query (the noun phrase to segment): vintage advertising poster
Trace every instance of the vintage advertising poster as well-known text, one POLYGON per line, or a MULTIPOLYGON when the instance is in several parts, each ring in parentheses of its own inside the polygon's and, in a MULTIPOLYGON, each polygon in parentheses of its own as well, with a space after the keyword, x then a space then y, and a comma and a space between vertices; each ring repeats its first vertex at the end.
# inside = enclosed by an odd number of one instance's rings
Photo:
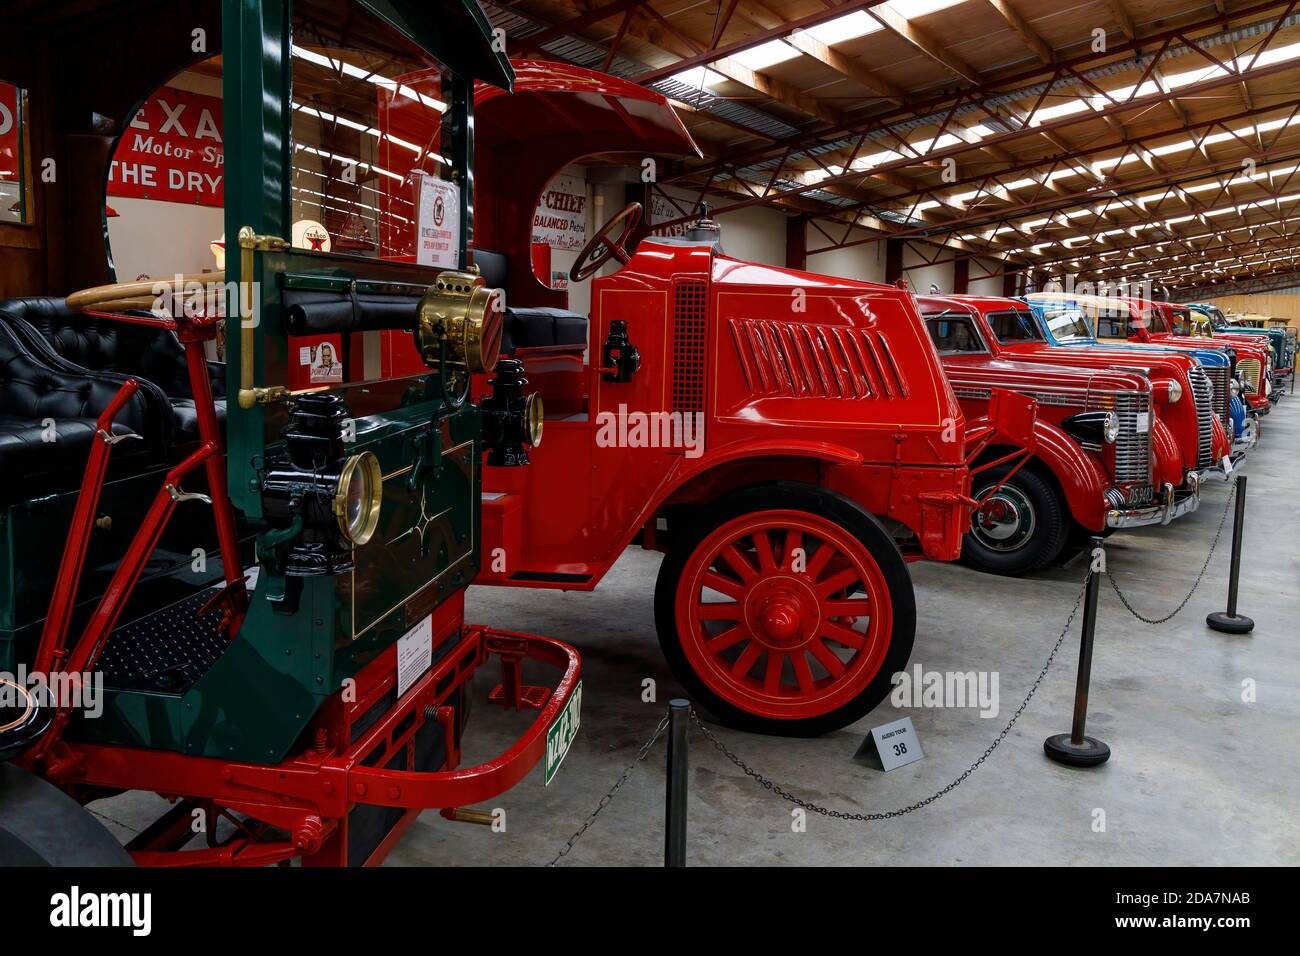
POLYGON ((578 251, 586 244, 586 184, 575 176, 561 175, 554 178, 543 193, 535 212, 532 233, 532 243, 543 243, 555 250, 578 251))
POLYGON ((20 108, 19 101, 20 91, 15 87, 0 81, 0 222, 6 219, 21 220, 22 216, 20 173, 20 108))
POLYGON ((420 180, 418 222, 419 241, 416 258, 417 264, 446 268, 459 268, 460 205, 459 200, 459 187, 454 183, 424 174, 420 180))
POLYGON ((111 164, 107 195, 216 207, 224 206, 224 162, 222 102, 220 98, 165 86, 152 96, 127 127, 119 142, 111 164))
POLYGON ((681 237, 685 235, 688 227, 688 223, 680 223, 667 227, 655 226, 656 223, 670 222, 689 213, 689 202, 684 200, 680 202, 685 211, 680 209, 666 197, 655 191, 651 197, 651 206, 649 220, 652 235, 681 237))

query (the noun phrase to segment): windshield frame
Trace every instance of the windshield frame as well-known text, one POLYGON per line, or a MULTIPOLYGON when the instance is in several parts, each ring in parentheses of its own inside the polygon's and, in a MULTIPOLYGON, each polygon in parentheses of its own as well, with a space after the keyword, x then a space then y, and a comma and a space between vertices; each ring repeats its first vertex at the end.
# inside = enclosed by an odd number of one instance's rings
POLYGON ((983 317, 994 340, 1000 345, 1012 345, 1042 343, 1046 343, 1047 339, 1034 314, 1033 309, 1027 306, 1023 308, 1007 308, 994 311, 986 312, 983 317), (1009 315, 1014 316, 1023 323, 1027 317, 1027 325, 1034 335, 1029 338, 1021 338, 1005 339, 998 335, 994 319, 1009 315))
POLYGON ((1050 315, 1045 311, 1037 315, 1052 341, 1060 343, 1071 342, 1085 342, 1091 344, 1097 341, 1094 328, 1083 309, 1069 307, 1059 309, 1050 315), (1062 327, 1053 324, 1053 320, 1070 315, 1074 315, 1068 327, 1075 331, 1071 334, 1063 334, 1062 327))
POLYGON ((945 309, 937 312, 922 313, 922 318, 931 342, 940 356, 983 355, 993 355, 976 315, 969 311, 954 309, 945 309), (930 329, 930 320, 942 320, 963 320, 968 322, 976 340, 982 348, 966 350, 943 350, 939 345, 930 329))

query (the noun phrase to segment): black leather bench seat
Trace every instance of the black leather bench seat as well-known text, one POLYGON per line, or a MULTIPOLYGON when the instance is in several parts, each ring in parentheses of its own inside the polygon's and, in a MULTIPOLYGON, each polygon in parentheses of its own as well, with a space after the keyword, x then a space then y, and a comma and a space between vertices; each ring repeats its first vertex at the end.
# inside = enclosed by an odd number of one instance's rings
MULTIPOLYGON (((503 354, 509 354, 517 348, 533 348, 557 346, 585 346, 587 342, 588 317, 560 308, 519 306, 512 305, 507 294, 507 307, 505 312, 502 348, 503 354)), ((507 257, 502 253, 476 249, 473 253, 473 259, 489 287, 508 289, 509 269, 507 257)))
MULTIPOLYGON (((114 321, 69 310, 63 298, 32 297, 0 301, 0 321, 8 322, 30 350, 45 363, 73 374, 90 371, 123 380, 130 375, 138 379, 162 422, 163 443, 174 450, 172 457, 182 457, 198 439, 197 417, 182 344, 172 331, 114 321)), ((208 362, 219 425, 224 428, 226 413, 224 396, 226 367, 222 363, 208 362)))
MULTIPOLYGON (((95 418, 56 418, 48 430, 42 421, 0 412, 0 469, 4 474, 6 483, 47 478, 54 474, 71 480, 57 482, 56 487, 73 487, 79 485, 97 429, 95 418), (47 434, 53 434, 54 441, 46 441, 47 434)), ((124 443, 113 450, 113 457, 120 461, 123 452, 130 453, 132 443, 124 443)), ((129 427, 114 423, 113 435, 135 434, 129 427)), ((31 494, 53 490, 43 479, 40 486, 27 488, 31 494)))
POLYGON ((505 315, 505 336, 510 342, 509 350, 563 345, 568 346, 586 346, 588 319, 578 314, 557 308, 541 307, 528 307, 516 308, 508 306, 505 315))
MULTIPOLYGON (((88 372, 74 373, 44 364, 6 323, 0 321, 0 499, 14 500, 79 486, 96 430, 96 420, 118 392, 120 380, 88 372)), ((114 434, 142 434, 151 417, 147 396, 138 392, 123 408, 114 422, 114 434)), ((146 441, 121 443, 109 460, 114 464, 143 457, 150 450, 146 441)), ((162 450, 153 445, 152 451, 158 455, 162 450)))
MULTIPOLYGON (((174 417, 175 428, 174 441, 181 443, 199 441, 198 419, 194 400, 172 398, 170 401, 174 417)), ((217 419, 224 435, 226 416, 226 399, 215 399, 214 403, 217 419)))

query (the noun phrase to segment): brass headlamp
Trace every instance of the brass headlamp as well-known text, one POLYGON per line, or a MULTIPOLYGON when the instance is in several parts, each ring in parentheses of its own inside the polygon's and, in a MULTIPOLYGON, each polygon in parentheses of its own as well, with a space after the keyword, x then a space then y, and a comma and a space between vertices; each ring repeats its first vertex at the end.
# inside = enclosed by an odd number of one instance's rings
POLYGON ((426 365, 436 367, 443 361, 455 368, 462 368, 472 373, 488 373, 494 369, 499 357, 504 322, 505 298, 502 290, 489 288, 481 276, 466 272, 448 271, 440 274, 422 298, 418 307, 415 335, 418 348, 426 365))

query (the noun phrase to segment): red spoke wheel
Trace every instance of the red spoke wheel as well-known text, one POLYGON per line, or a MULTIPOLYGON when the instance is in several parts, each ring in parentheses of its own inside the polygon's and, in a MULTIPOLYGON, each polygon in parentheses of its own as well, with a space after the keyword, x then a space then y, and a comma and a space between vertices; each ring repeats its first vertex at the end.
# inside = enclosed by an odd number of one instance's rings
POLYGON ((906 667, 916 627, 914 597, 906 565, 895 544, 874 517, 854 503, 826 489, 795 483, 779 483, 742 490, 702 509, 702 519, 673 545, 661 568, 655 595, 659 639, 674 672, 702 704, 732 726, 767 733, 808 736, 835 730, 862 717, 889 694, 892 674, 906 667))

